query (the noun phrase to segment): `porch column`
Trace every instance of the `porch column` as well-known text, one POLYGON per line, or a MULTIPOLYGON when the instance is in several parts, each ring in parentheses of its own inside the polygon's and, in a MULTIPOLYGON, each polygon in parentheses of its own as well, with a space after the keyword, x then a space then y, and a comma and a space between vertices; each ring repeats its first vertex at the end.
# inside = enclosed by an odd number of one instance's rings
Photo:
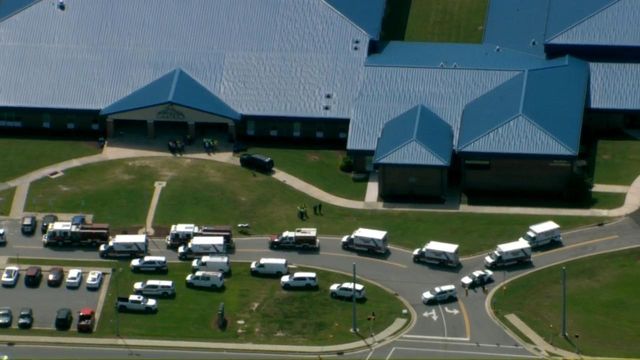
POLYGON ((107 138, 112 138, 114 135, 114 119, 109 117, 106 120, 106 128, 107 138))
POLYGON ((195 138, 195 133, 196 133, 195 129, 196 129, 194 121, 189 121, 188 124, 188 135, 193 138, 195 138))
POLYGON ((147 135, 149 139, 151 139, 155 138, 155 125, 153 120, 147 120, 147 135))
POLYGON ((228 125, 228 138, 230 142, 235 142, 236 138, 236 126, 234 122, 230 122, 228 125))

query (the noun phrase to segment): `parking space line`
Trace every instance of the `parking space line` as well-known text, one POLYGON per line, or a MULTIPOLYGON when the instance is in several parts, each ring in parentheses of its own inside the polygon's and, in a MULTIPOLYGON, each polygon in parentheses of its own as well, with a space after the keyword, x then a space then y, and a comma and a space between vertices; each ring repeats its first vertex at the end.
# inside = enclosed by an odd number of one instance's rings
POLYGON ((532 355, 512 354, 506 353, 484 352, 467 351, 459 350, 432 349, 422 348, 398 347, 394 347, 391 351, 387 357, 388 360, 395 349, 401 350, 412 351, 433 352, 440 353, 463 354, 477 355, 496 356, 508 357, 529 358, 536 358, 532 355))
POLYGON ((407 268, 407 266, 403 264, 388 261, 379 259, 372 258, 353 255, 347 254, 334 253, 326 252, 321 252, 322 255, 327 255, 345 257, 349 258, 365 260, 378 262, 391 265, 402 268, 407 268))
POLYGON ((389 360, 391 357, 396 348, 397 347, 393 347, 390 351, 389 353, 385 359, 385 360, 389 360))
POLYGON ((579 243, 561 247, 556 249, 550 250, 545 252, 537 253, 532 256, 534 258, 545 255, 550 254, 561 251, 567 250, 578 247, 588 245, 594 243, 612 240, 619 238, 619 236, 617 235, 613 235, 607 237, 595 239, 579 243))
POLYGON ((44 247, 40 246, 36 246, 20 245, 14 245, 13 248, 30 249, 41 249, 44 247))
POLYGON ((467 339, 470 339, 470 322, 466 308, 463 301, 460 299, 458 299, 459 306, 462 313, 465 325, 465 334, 467 339))

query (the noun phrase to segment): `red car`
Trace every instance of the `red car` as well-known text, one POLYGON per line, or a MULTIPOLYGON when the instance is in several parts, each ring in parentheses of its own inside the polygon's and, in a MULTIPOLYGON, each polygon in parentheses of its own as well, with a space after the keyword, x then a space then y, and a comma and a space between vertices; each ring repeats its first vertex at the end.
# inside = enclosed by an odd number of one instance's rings
POLYGON ((78 332, 85 332, 89 333, 93 332, 94 328, 95 320, 95 313, 93 309, 89 308, 84 308, 80 310, 78 319, 77 328, 78 332))

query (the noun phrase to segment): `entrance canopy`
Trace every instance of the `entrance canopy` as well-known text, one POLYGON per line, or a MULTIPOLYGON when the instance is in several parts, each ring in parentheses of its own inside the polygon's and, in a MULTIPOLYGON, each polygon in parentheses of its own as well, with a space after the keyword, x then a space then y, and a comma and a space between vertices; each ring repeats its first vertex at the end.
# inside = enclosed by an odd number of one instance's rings
POLYGON ((155 80, 121 99, 106 107, 101 111, 101 115, 110 115, 154 107, 165 104, 170 105, 174 105, 199 111, 234 120, 240 120, 240 114, 233 109, 182 69, 178 68, 155 80))

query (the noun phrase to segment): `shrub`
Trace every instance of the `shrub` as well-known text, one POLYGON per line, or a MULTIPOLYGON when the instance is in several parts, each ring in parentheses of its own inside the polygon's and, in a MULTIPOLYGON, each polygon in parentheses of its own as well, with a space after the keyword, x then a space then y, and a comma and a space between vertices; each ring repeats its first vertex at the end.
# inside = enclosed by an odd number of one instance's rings
POLYGON ((344 172, 352 172, 354 164, 353 165, 353 160, 351 157, 347 156, 343 156, 341 159, 341 162, 339 166, 339 169, 344 172))

